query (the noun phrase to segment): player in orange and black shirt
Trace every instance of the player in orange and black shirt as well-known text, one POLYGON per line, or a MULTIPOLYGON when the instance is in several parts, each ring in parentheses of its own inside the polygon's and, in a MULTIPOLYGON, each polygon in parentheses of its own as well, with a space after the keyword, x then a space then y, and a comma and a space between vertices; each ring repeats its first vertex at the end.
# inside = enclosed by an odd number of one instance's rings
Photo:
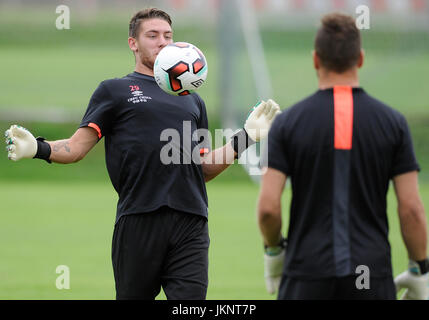
POLYGON ((105 142, 106 165, 112 183, 119 196, 112 245, 112 257, 117 299, 155 299, 162 287, 167 299, 205 299, 208 285, 208 250, 210 241, 208 230, 208 202, 205 184, 225 170, 246 148, 266 135, 279 107, 271 100, 258 104, 250 114, 243 129, 239 130, 227 144, 212 151, 207 130, 208 122, 205 104, 199 95, 195 93, 184 96, 167 95, 155 82, 153 68, 156 57, 164 47, 173 43, 171 21, 169 14, 154 8, 138 11, 130 20, 128 44, 135 56, 135 71, 124 77, 102 81, 91 97, 87 110, 78 129, 71 138, 57 141, 46 141, 40 137, 36 139, 29 131, 14 124, 5 134, 9 159, 16 161, 25 158, 38 158, 57 163, 70 163, 80 161, 104 136, 105 142))
POLYGON ((259 223, 266 249, 265 255, 267 287, 272 294, 276 289, 282 274, 278 295, 278 299, 395 299, 396 295, 392 274, 391 253, 388 237, 388 229, 386 197, 390 180, 393 180, 398 201, 399 214, 404 241, 407 247, 410 259, 417 271, 415 276, 420 282, 419 286, 407 289, 417 293, 424 288, 428 272, 428 264, 426 248, 426 220, 417 185, 417 174, 420 169, 415 157, 410 132, 405 119, 400 113, 367 94, 359 85, 357 69, 363 65, 360 35, 353 18, 338 13, 325 16, 315 40, 314 64, 319 78, 319 90, 282 113, 274 122, 270 130, 268 144, 268 169, 263 178, 259 202, 259 223), (281 235, 281 196, 287 177, 291 178, 292 194, 289 229, 286 243, 281 235), (368 279, 358 279, 363 270, 368 272, 368 279))

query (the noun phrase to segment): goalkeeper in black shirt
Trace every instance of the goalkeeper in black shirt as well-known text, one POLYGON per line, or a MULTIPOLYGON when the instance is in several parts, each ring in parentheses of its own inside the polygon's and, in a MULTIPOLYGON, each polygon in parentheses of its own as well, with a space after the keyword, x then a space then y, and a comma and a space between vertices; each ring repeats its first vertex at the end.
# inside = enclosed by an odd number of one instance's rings
POLYGON ((169 14, 157 9, 146 9, 135 14, 130 22, 128 43, 136 58, 135 71, 124 77, 102 81, 94 93, 79 128, 71 138, 59 141, 46 141, 42 138, 35 139, 29 131, 15 124, 5 133, 9 159, 17 161, 23 158, 38 158, 57 163, 72 163, 83 159, 99 140, 105 137, 106 166, 112 183, 119 196, 112 247, 112 258, 116 287, 117 299, 154 299, 162 287, 168 299, 205 299, 208 281, 208 255, 209 239, 207 221, 208 203, 205 182, 214 178, 229 166, 251 144, 263 138, 275 116, 281 111, 272 99, 257 105, 249 116, 243 129, 236 133, 231 141, 221 148, 211 151, 209 141, 203 136, 197 142, 190 138, 199 130, 207 131, 208 123, 205 104, 198 94, 179 97, 167 94, 158 87, 153 76, 153 66, 157 55, 162 48, 174 41, 169 14), (181 164, 164 162, 162 149, 170 143, 161 138, 166 129, 175 131, 181 140, 170 144, 172 152, 177 152, 183 160, 181 164), (191 141, 191 150, 184 147, 184 139, 191 141), (197 159, 184 162, 197 150, 197 159), (183 129, 186 125, 190 127, 190 135, 186 137, 183 129))

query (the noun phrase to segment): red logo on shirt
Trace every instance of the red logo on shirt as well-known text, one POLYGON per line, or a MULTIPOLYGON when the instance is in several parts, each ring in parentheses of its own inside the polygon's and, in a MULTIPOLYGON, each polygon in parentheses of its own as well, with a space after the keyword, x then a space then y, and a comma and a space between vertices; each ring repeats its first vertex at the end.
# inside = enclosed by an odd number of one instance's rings
POLYGON ((131 91, 131 92, 140 90, 139 86, 135 85, 131 85, 129 86, 131 91))

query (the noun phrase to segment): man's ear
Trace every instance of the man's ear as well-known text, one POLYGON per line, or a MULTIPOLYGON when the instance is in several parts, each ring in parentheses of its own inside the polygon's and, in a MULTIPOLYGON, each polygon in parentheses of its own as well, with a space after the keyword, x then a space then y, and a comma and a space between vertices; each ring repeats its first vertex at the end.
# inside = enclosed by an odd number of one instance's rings
POLYGON ((138 51, 137 42, 136 44, 137 40, 135 38, 131 37, 129 37, 128 40, 129 48, 134 52, 132 53, 136 53, 138 51))
POLYGON ((313 63, 314 67, 316 70, 320 69, 320 60, 316 52, 315 51, 314 49, 312 52, 313 59, 313 63))
POLYGON ((364 62, 365 55, 365 51, 362 49, 361 49, 358 61, 357 67, 360 68, 361 68, 364 62))

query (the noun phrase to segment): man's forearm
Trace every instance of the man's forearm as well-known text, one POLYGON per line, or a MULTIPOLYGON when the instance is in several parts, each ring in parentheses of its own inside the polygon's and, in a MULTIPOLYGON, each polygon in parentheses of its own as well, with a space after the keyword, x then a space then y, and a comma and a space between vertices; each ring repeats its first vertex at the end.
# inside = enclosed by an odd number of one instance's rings
POLYGON ((5 133, 8 154, 8 158, 14 161, 18 161, 22 159, 40 159, 45 160, 50 163, 54 162, 66 164, 76 162, 82 159, 99 140, 98 133, 93 128, 87 127, 80 128, 75 132, 71 138, 67 139, 48 142, 42 137, 35 138, 31 132, 24 128, 18 125, 12 125, 5 133))
POLYGON ((411 212, 404 212, 403 209, 399 208, 399 213, 401 224, 401 228, 402 236, 408 252, 410 259, 417 261, 424 260, 427 256, 427 232, 426 215, 425 217, 423 206, 421 206, 421 209, 411 212))
POLYGON ((72 163, 79 161, 82 158, 70 141, 72 139, 63 139, 65 140, 60 140, 49 142, 51 141, 47 141, 51 148, 51 154, 49 159, 53 162, 65 164, 72 163))
POLYGON ((214 150, 205 156, 202 160, 202 165, 206 183, 207 182, 214 178, 222 172, 227 168, 234 162, 236 154, 232 147, 230 143, 227 143, 226 145, 220 148, 214 150))
POLYGON ((281 217, 281 213, 275 214, 270 214, 262 212, 259 212, 259 227, 264 240, 264 244, 268 246, 277 246, 281 238, 281 228, 282 224, 281 217))
POLYGON ((258 223, 265 245, 270 246, 277 246, 281 238, 282 218, 281 196, 286 182, 287 177, 284 173, 272 168, 268 168, 262 178, 261 187, 258 203, 258 223))

